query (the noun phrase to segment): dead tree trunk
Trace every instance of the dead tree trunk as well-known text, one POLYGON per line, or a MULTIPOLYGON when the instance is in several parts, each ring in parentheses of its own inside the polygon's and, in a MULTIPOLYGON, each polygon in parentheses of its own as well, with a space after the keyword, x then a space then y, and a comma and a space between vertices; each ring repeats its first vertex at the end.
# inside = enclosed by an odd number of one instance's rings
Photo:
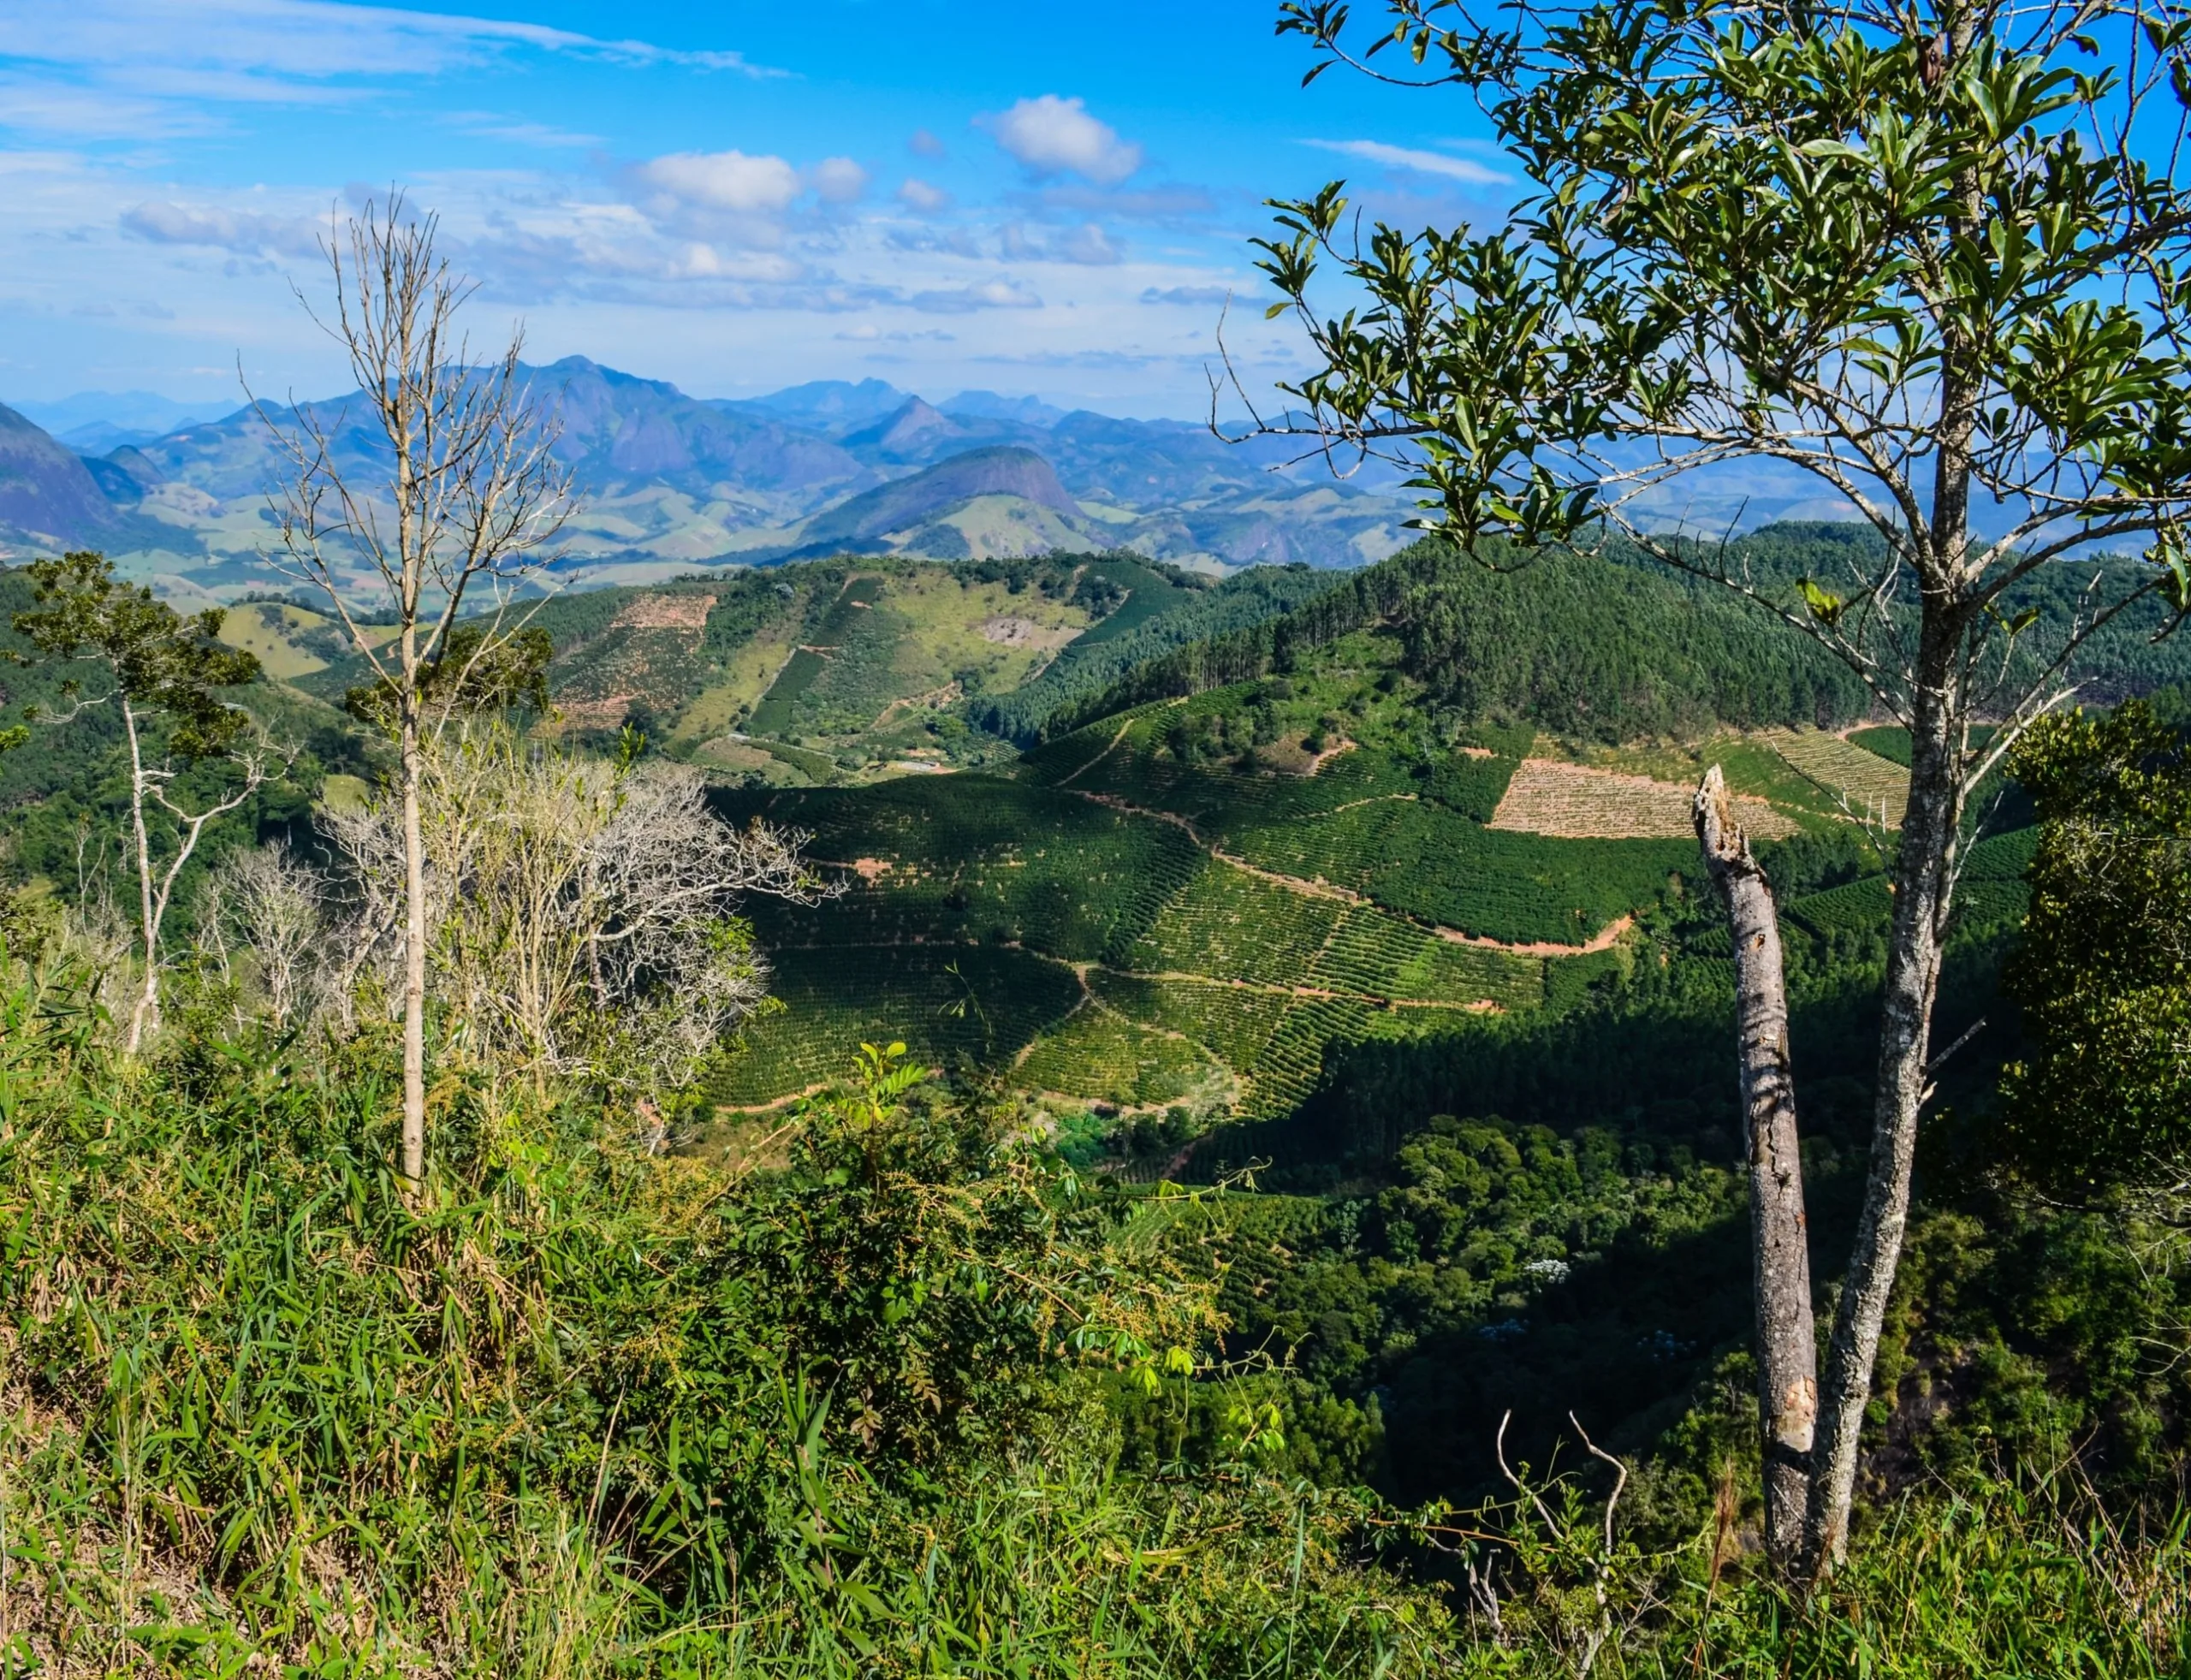
POLYGON ((1737 825, 1719 768, 1707 772, 1694 801, 1694 815, 1704 861, 1731 913, 1736 974, 1738 1065, 1750 1179, 1756 1336, 1767 1550, 1776 1566, 1792 1569, 1801 1561, 1812 1495, 1812 1452, 1818 1397, 1814 1323, 1781 943, 1769 882, 1737 825))

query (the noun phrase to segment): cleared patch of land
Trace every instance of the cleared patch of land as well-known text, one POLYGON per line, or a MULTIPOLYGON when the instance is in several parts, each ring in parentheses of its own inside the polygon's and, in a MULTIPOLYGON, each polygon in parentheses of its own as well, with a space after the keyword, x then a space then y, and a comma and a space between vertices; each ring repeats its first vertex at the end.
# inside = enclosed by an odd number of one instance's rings
POLYGON ((1834 733, 1818 730, 1774 729, 1765 732, 1763 737, 1797 770, 1837 798, 1844 798, 1852 814, 1873 821, 1882 816, 1889 827, 1900 827, 1907 804, 1908 772, 1893 763, 1834 733))
MULTIPOLYGON (((1677 784, 1547 759, 1529 758, 1517 768, 1487 828, 1575 839, 1680 839, 1693 834, 1692 789, 1677 784)), ((1744 830, 1759 838, 1782 838, 1797 832, 1799 824, 1761 798, 1738 796, 1736 804, 1744 830)))

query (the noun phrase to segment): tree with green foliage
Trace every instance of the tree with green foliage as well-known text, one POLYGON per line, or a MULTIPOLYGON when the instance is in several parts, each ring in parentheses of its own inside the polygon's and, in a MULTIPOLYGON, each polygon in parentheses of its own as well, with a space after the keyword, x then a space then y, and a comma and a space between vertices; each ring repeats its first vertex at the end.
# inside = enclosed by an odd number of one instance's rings
POLYGON ((1308 336, 1315 369, 1291 390, 1318 446, 1402 460, 1439 526, 1467 543, 1499 532, 1546 546, 1624 537, 1664 563, 1721 582, 1833 650, 1910 733, 1913 753, 1884 994, 1871 1177, 1824 1373, 1799 1568, 1841 1556, 1873 1369, 1905 1229, 1941 957, 1972 795, 2028 726, 2074 691, 2067 668, 2083 639, 2149 591, 2191 608, 2191 215, 2185 200, 2191 16, 2169 0, 2100 0, 2021 9, 1988 1, 1599 0, 1587 6, 1387 0, 1388 26, 1363 37, 1342 0, 1285 0, 1278 29, 1306 38, 1317 62, 1475 95, 1530 186, 1494 230, 1359 231, 1339 182, 1280 211, 1262 264, 1308 336), (1844 575, 1761 580, 1719 546, 1667 534, 1666 514, 1695 473, 1746 460, 1808 474, 1881 539, 1873 561, 1851 549, 1844 575), (2010 591, 2082 545, 2142 542, 2149 565, 2048 624, 2012 607, 2010 591), (1333 312, 1314 301, 1334 267, 1357 302, 1333 312), (1998 534, 1980 536, 1973 517, 1998 508, 1998 534))
POLYGON ((37 608, 14 615, 14 628, 50 660, 87 662, 103 669, 111 686, 90 696, 72 684, 63 688, 71 718, 81 709, 113 703, 122 717, 128 757, 129 802, 139 897, 139 941, 144 975, 126 1037, 132 1054, 159 1022, 162 930, 175 887, 209 825, 247 803, 286 764, 263 745, 244 745, 253 723, 249 713, 223 699, 220 691, 253 681, 261 673, 255 656, 222 644, 218 608, 185 619, 143 586, 122 583, 103 555, 81 550, 30 564, 37 608), (178 782, 185 768, 205 761, 223 761, 235 771, 213 791, 194 798, 178 782), (156 807, 175 823, 171 852, 157 865, 148 814, 156 807))
POLYGON ((472 290, 436 252, 436 218, 411 217, 401 195, 366 210, 325 246, 337 303, 328 332, 347 352, 378 446, 363 466, 347 451, 347 409, 330 417, 308 406, 259 416, 288 457, 292 478, 271 506, 280 537, 273 565, 324 597, 367 666, 397 740, 406 864, 401 1172, 414 1186, 425 1173, 425 1063, 429 895, 420 811, 425 752, 454 713, 476 699, 482 677, 510 645, 500 613, 478 627, 459 623, 479 591, 494 591, 502 608, 510 588, 532 572, 570 514, 568 471, 553 453, 557 433, 520 382, 521 332, 490 365, 475 365, 454 319, 472 290), (371 619, 351 603, 359 587, 382 596, 386 615, 371 619), (458 636, 478 627, 465 657, 452 660, 458 636))
POLYGON ((2007 968, 2008 988, 2021 1006, 2033 1053, 2008 1068, 2004 1083, 2006 1138, 2014 1163, 2051 1194, 2084 1200, 2127 1193, 2182 1220, 2191 1182, 2191 748, 2142 703, 2133 702, 2102 720, 2075 715, 2044 719, 2018 745, 2011 763, 2035 801, 2044 829, 2031 874, 2032 901, 2023 944, 2007 968))

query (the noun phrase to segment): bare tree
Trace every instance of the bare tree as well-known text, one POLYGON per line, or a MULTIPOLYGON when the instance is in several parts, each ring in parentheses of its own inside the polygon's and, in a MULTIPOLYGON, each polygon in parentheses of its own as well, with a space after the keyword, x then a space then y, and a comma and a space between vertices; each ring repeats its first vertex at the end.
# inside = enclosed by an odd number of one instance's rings
POLYGON ((1811 1498, 1811 1461, 1818 1398, 1814 1321, 1782 947, 1771 885, 1737 825, 1719 766, 1712 766, 1695 797, 1695 818, 1705 864, 1729 908, 1737 977, 1737 1060, 1751 1187, 1755 1303, 1768 1552, 1778 1558, 1798 1555, 1811 1498))
POLYGON ((281 538, 269 559, 282 573, 321 592, 374 675, 374 709, 389 718, 399 746, 398 786, 404 862, 402 953, 403 1101, 401 1173, 415 1190, 425 1172, 425 1052, 429 910, 420 804, 427 746, 460 703, 468 674, 508 644, 498 610, 491 631, 467 643, 455 680, 435 680, 463 612, 483 588, 503 608, 515 583, 536 570, 570 513, 568 473, 554 454, 555 423, 533 409, 520 368, 521 329, 494 361, 475 365, 455 318, 473 289, 436 252, 436 218, 411 216, 401 193, 379 208, 371 205, 324 245, 336 302, 333 317, 312 316, 347 351, 364 408, 386 452, 362 466, 337 449, 349 407, 330 419, 309 406, 258 413, 286 453, 291 477, 272 505, 281 538), (353 578, 375 597, 377 617, 352 600, 353 578))
POLYGON ((199 907, 200 938, 232 980, 231 943, 250 957, 250 977, 256 982, 268 1023, 278 1032, 312 1017, 331 967, 324 957, 326 882, 319 871, 299 861, 284 842, 234 852, 207 875, 199 907))
MULTIPOLYGON (((735 911, 741 895, 756 893, 810 901, 825 889, 799 858, 799 834, 760 823, 737 828, 708 811, 702 775, 693 768, 653 760, 614 761, 528 745, 499 723, 448 735, 426 755, 423 833, 435 988, 468 1052, 507 1071, 585 1078, 645 1093, 678 1087, 716 1050, 727 1032, 764 1000, 766 970, 735 911)), ((401 811, 385 798, 329 819, 329 830, 353 877, 358 907, 351 961, 364 974, 403 953, 394 928, 405 871, 401 811)))

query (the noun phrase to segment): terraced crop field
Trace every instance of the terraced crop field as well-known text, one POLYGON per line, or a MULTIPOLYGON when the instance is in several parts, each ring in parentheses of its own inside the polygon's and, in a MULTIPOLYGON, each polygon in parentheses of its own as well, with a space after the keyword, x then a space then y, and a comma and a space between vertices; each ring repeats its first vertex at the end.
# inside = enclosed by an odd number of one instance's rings
POLYGON ((810 832, 808 856, 830 866, 845 885, 843 897, 806 910, 761 899, 750 907, 765 944, 979 940, 986 943, 1023 943, 1067 961, 1092 961, 1137 938, 1198 866, 1200 854, 1184 831, 1020 782, 980 775, 908 777, 863 788, 723 793, 717 806, 735 821, 757 816, 810 832))
MULTIPOLYGON (((1959 932, 1975 932, 2011 925, 2021 919, 2028 908, 2028 890, 2023 878, 2035 851, 2040 830, 2028 828, 1982 840, 1968 848, 1956 889, 1951 926, 1959 932)), ((1801 924, 1824 936, 1884 929, 1891 917, 1893 899, 1888 876, 1881 873, 1803 898, 1787 906, 1787 913, 1801 924)))
POLYGON ((884 580, 876 577, 858 577, 849 580, 811 632, 813 640, 798 645, 752 713, 749 729, 758 735, 787 733, 793 725, 801 703, 823 676, 829 656, 843 650, 861 626, 856 622, 860 613, 871 611, 884 592, 884 580))
MULTIPOLYGON (((1187 1101, 1202 1114, 1278 1115, 1313 1090, 1333 1046, 1451 1030, 1476 1013, 1567 1005, 1583 997, 1603 959, 1569 954, 1605 940, 1694 858, 1691 839, 1574 839, 1489 828, 1459 808, 1495 809, 1521 761, 1479 746, 1414 755, 1350 745, 1303 757, 1315 775, 1277 775, 1181 760, 1173 727, 1195 703, 1155 706, 1038 749, 1008 778, 977 775, 906 779, 865 787, 721 794, 726 815, 764 817, 811 832, 808 852, 844 882, 842 895, 819 906, 751 905, 763 947, 780 954, 796 1012, 836 987, 842 1012, 813 1030, 840 1046, 855 1029, 1008 1066, 1014 1083, 1074 1099, 1141 1109, 1187 1101), (1040 1006, 991 1004, 977 982, 955 1006, 937 968, 968 951, 1073 965, 1034 988, 1040 1006), (1015 1025, 976 1042, 965 1021, 975 1006, 1015 1025), (1061 974, 1075 989, 1045 989, 1061 974)), ((827 1042, 803 1054, 775 1023, 761 1024, 734 1088, 749 1102, 827 1077, 827 1042)))
POLYGON ((1193 1041, 1131 1021, 1092 1000, 1036 1043, 1014 1070, 1017 1083, 1030 1089, 1091 1101, 1106 1101, 1127 1107, 1154 1108, 1191 1098, 1208 1097, 1230 1105, 1238 1083, 1229 1068, 1193 1041))
MULTIPOLYGON (((1577 839, 1688 839, 1693 835, 1693 789, 1681 785, 1553 760, 1531 758, 1518 765, 1487 826, 1492 828, 1577 839)), ((1800 825, 1761 798, 1737 794, 1735 802, 1743 830, 1757 839, 1782 838, 1797 832, 1800 825)))
POLYGON ((1326 988, 1404 1000, 1493 1007, 1507 1011, 1535 1007, 1543 1000, 1547 959, 1451 941, 1369 905, 1350 908, 1311 970, 1311 983, 1326 988))
POLYGON ((1900 828, 1907 803, 1908 772, 1879 754, 1826 731, 1780 729, 1766 732, 1764 737, 1791 765, 1837 799, 1844 799, 1851 814, 1864 820, 1884 820, 1887 827, 1900 828))
MULTIPOLYGON (((858 1034, 904 1037, 926 1055, 988 1061, 1020 1088, 1134 1112, 1185 1104, 1199 1120, 1282 1115, 1315 1089, 1335 1047, 1453 1030, 1478 1013, 1576 1007, 1634 959, 1616 940, 1627 918, 1697 870, 1686 784, 1614 764, 1565 763, 1509 730, 1491 745, 1351 741, 1333 731, 1316 751, 1295 740, 1303 774, 1270 772, 1262 724, 1244 747, 1237 709, 1215 733, 1195 723, 1238 693, 1149 705, 1037 748, 1012 774, 909 777, 866 787, 721 794, 721 809, 810 830, 809 853, 845 882, 842 896, 813 908, 757 903, 751 911, 805 1032, 766 1021, 725 1089, 757 1102, 826 1077, 858 1034)), ((1647 745, 1626 755, 1685 776, 1698 752, 1733 760, 1745 787, 1744 822, 1762 838, 1832 824, 1828 797, 1772 745, 1731 734, 1689 749, 1647 745)), ((1867 927, 1880 915, 1885 882, 1875 877, 1789 907, 1804 926, 1867 927)), ((1974 867, 1969 904, 1993 908, 1974 867)))
POLYGON ((1487 828, 1428 801, 1388 801, 1342 810, 1320 819, 1263 827, 1232 837, 1229 844, 1246 863, 1278 873, 1325 882, 1356 892, 1392 911, 1466 935, 1523 945, 1582 947, 1626 913, 1656 899, 1671 875, 1696 867, 1695 841, 1565 839, 1487 828))
POLYGON ((1045 1029, 1064 1019, 1081 1000, 1082 990, 1069 967, 1023 951, 972 946, 845 946, 770 948, 771 992, 785 1006, 746 1026, 738 1050, 709 1089, 715 1104, 757 1108, 840 1078, 858 1044, 903 1041, 915 1057, 938 1066, 962 1060, 991 1066, 1007 1064, 1045 1029))
POLYGON ((1168 900, 1148 929, 1121 953, 1113 965, 1147 974, 1180 974, 1281 987, 1307 985, 1318 960, 1349 910, 1344 900, 1313 896, 1269 883, 1221 862, 1206 859, 1187 883, 1168 900))

